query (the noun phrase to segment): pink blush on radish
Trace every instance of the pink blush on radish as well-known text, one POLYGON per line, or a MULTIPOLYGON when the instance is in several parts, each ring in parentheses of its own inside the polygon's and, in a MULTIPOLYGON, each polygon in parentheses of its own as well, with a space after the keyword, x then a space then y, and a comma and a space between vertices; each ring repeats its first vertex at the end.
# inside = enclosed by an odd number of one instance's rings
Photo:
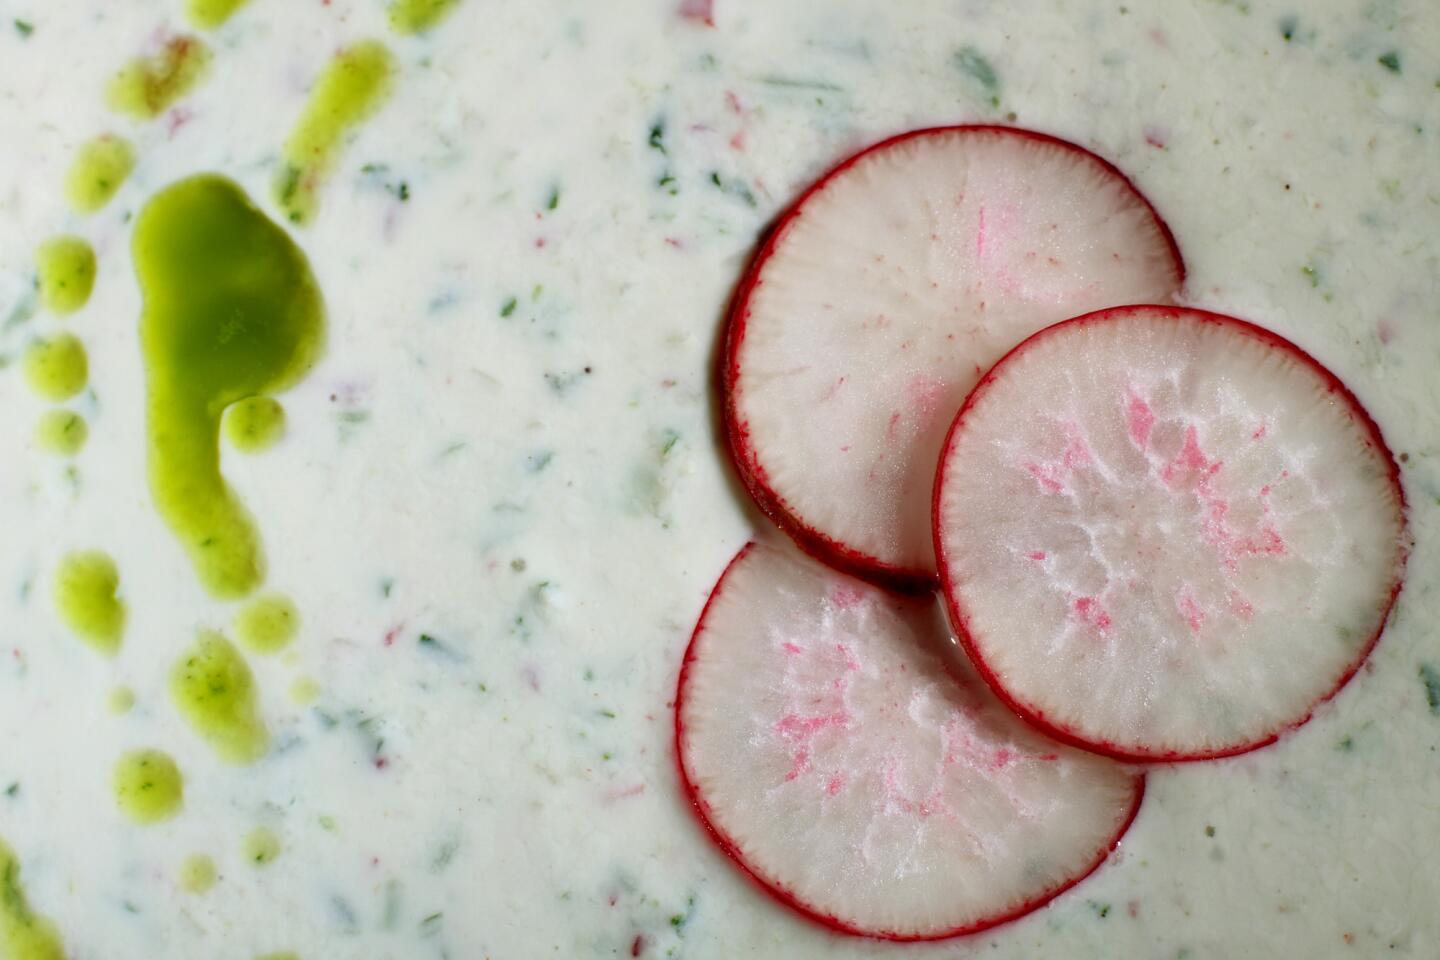
POLYGON ((1170 300, 1182 286, 1184 271, 1174 239, 1149 203, 1116 168, 1076 145, 1035 132, 1005 127, 975 126, 913 131, 852 156, 814 186, 783 218, 755 258, 730 314, 724 368, 726 432, 737 469, 756 503, 805 550, 837 568, 898 589, 928 591, 936 584, 929 512, 935 465, 948 421, 985 368, 1019 340, 1054 321, 1113 303, 1170 300))
POLYGON ((1071 744, 1128 760, 1188 760, 1233 754, 1264 745, 1305 720, 1352 676, 1378 637, 1400 585, 1409 543, 1398 470, 1377 428, 1347 389, 1294 344, 1242 321, 1194 310, 1140 306, 1115 308, 1056 325, 1025 341, 985 376, 956 419, 942 459, 935 506, 936 541, 952 623, 985 678, 1005 701, 1038 727, 1071 744), (1039 551, 1046 563, 1024 562, 1039 551))
POLYGON ((752 544, 737 557, 715 588, 688 649, 677 694, 677 744, 683 779, 700 817, 725 852, 783 902, 827 925, 850 933, 899 940, 932 939, 983 929, 1030 911, 1074 884, 1102 863, 1132 819, 1143 789, 1143 778, 1118 764, 1047 741, 1010 713, 976 676, 947 632, 935 601, 898 596, 824 567, 788 546, 752 544))

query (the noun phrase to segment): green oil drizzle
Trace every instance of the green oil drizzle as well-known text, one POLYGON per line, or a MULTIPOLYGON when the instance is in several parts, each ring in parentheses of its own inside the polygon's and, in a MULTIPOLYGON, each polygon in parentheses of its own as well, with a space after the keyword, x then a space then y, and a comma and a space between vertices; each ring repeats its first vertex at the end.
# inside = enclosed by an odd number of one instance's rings
POLYGON ((301 676, 294 680, 289 689, 289 696, 292 702, 301 706, 309 705, 317 700, 321 691, 319 684, 309 676, 301 676))
POLYGON ((241 8, 247 4, 250 0, 187 0, 186 8, 190 21, 202 29, 214 29, 223 24, 241 8))
POLYGON ((70 314, 80 309, 87 303, 92 292, 96 275, 96 259, 92 246, 80 236, 63 235, 43 242, 36 253, 40 301, 45 308, 59 315, 70 314))
POLYGON ((67 175, 65 187, 67 197, 73 209, 83 214, 93 213, 104 207, 112 198, 133 170, 136 162, 134 146, 123 137, 106 133, 81 145, 67 175))
POLYGON ((183 778, 174 760, 165 753, 154 750, 140 750, 124 754, 116 765, 112 781, 116 803, 121 812, 134 823, 145 825, 159 823, 173 818, 182 808, 184 789, 183 778))
POLYGON ((299 629, 299 613, 292 601, 286 597, 272 594, 255 599, 238 613, 235 623, 235 631, 240 644, 254 654, 267 655, 278 653, 290 645, 299 629))
POLYGON ((88 438, 88 425, 82 416, 70 410, 57 409, 48 411, 42 415, 37 423, 35 431, 35 443, 42 451, 59 456, 70 457, 76 455, 83 447, 88 438))
POLYGON ((135 707, 136 697, 133 691, 129 687, 121 686, 113 689, 107 699, 107 710, 111 715, 118 716, 126 714, 135 707))
POLYGON ((411 35, 427 31, 436 25, 458 5, 459 0, 394 0, 389 9, 389 18, 392 29, 401 34, 411 35))
POLYGON ((258 453, 270 448, 283 437, 285 425, 284 408, 271 397, 248 397, 231 405, 224 415, 223 426, 227 438, 234 448, 244 453, 258 453))
POLYGON ((26 349, 22 361, 22 368, 27 383, 33 392, 44 399, 55 402, 66 400, 78 394, 86 385, 88 378, 88 361, 84 347, 77 338, 69 334, 62 334, 52 338, 37 340, 26 349))
POLYGON ((170 684, 173 701, 188 724, 226 762, 238 764, 252 763, 268 751, 269 735, 259 712, 253 676, 239 651, 218 632, 201 631, 195 644, 173 668, 170 684))
POLYGON ((316 81, 305 109, 285 146, 282 164, 273 183, 275 199, 291 222, 304 225, 312 219, 319 206, 318 190, 333 169, 347 135, 380 107, 391 89, 394 71, 394 60, 384 45, 376 41, 364 41, 338 53, 316 81))
POLYGON ((245 837, 242 847, 244 859, 256 867, 267 866, 280 856, 282 848, 280 840, 272 831, 262 827, 254 830, 245 837))
POLYGON ((107 554, 98 550, 70 553, 61 561, 55 577, 54 590, 55 603, 62 620, 79 638, 104 655, 113 656, 118 652, 123 636, 127 613, 125 603, 118 598, 119 576, 115 563, 107 554))
POLYGON ((107 90, 107 103, 116 111, 143 120, 157 117, 193 88, 206 72, 211 56, 208 47, 196 37, 183 35, 170 38, 156 54, 136 58, 125 65, 112 79, 107 90))
POLYGON ((19 861, 9 846, 0 839, 0 955, 10 960, 65 960, 65 953, 58 932, 52 923, 32 911, 21 882, 19 861))
POLYGON ((179 885, 185 892, 196 895, 202 895, 212 890, 218 879, 218 873, 215 863, 210 857, 196 854, 187 858, 180 866, 179 885))
POLYGON ((324 339, 324 303, 305 257, 281 227, 266 218, 234 183, 219 176, 204 175, 177 182, 152 198, 139 216, 132 245, 145 306, 140 329, 148 385, 148 463, 151 488, 159 511, 185 547, 203 585, 218 598, 236 598, 251 592, 263 580, 263 557, 253 520, 220 474, 219 431, 225 408, 238 401, 280 391, 299 381, 317 359, 324 339))

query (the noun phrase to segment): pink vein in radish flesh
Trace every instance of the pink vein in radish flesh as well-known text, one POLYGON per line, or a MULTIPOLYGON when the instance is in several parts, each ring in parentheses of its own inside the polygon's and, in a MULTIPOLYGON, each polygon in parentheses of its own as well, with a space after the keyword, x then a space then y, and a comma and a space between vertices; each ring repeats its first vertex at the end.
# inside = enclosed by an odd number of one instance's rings
POLYGON ((985 927, 1032 909, 1097 867, 1123 831, 1137 806, 1142 781, 1121 766, 1042 738, 1007 711, 972 672, 947 631, 935 601, 900 597, 827 569, 788 546, 751 545, 718 583, 687 654, 677 706, 677 733, 683 771, 699 812, 737 862, 788 903, 822 921, 850 932, 904 939, 933 938, 985 927))
POLYGON ((1251 749, 1302 721, 1352 673, 1378 634, 1398 586, 1406 551, 1403 503, 1394 464, 1373 424, 1345 389, 1297 347, 1239 321, 1193 311, 1135 306, 1059 325, 1031 339, 996 367, 965 405, 946 449, 936 517, 946 583, 955 617, 989 679, 1027 716, 1097 750, 1131 758, 1193 759, 1251 749))
POLYGON ((909 587, 934 585, 934 562, 929 512, 935 466, 948 422, 982 372, 1017 342, 1051 322, 1112 304, 1169 301, 1182 283, 1183 269, 1169 233, 1141 195, 1113 168, 1075 145, 1009 128, 966 127, 921 131, 887 142, 843 164, 801 200, 759 254, 731 318, 726 384, 729 428, 738 468, 762 507, 811 553, 851 573, 909 587))

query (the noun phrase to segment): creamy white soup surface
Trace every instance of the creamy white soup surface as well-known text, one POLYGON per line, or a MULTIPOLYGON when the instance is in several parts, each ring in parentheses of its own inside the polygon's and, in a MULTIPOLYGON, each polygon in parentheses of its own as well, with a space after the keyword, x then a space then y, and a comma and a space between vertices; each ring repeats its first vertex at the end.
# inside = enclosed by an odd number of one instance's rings
POLYGON ((1440 10, 1429 0, 973 0, 400 2, 381 0, 0 0, 0 958, 22 960, 644 957, 1185 958, 1440 956, 1440 540, 1440 10), (1098 873, 1026 918, 955 941, 900 945, 839 935, 785 910, 729 863, 686 808, 675 769, 672 703, 680 658, 710 586, 740 545, 769 531, 740 491, 718 438, 713 366, 727 300, 762 231, 816 176, 858 148, 908 128, 958 122, 1018 123, 1077 141, 1128 172, 1173 228, 1189 269, 1183 301, 1273 327, 1331 366, 1368 406, 1400 460, 1416 546, 1394 618, 1361 674, 1307 725, 1269 748, 1222 762, 1153 768, 1138 820, 1098 873), (284 312, 285 336, 209 365, 172 330, 188 309, 224 309, 239 296, 284 312), (185 231, 208 215, 233 239, 211 249, 185 231), (219 290, 220 263, 245 265, 240 288, 219 290), (222 407, 253 391, 273 402, 222 407))

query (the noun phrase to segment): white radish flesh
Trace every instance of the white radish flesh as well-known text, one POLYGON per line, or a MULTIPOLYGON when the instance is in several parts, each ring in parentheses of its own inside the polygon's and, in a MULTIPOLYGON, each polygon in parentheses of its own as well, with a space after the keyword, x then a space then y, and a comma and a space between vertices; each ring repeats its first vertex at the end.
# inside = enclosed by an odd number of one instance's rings
POLYGON ((1113 309, 1057 325, 1031 338, 996 365, 966 402, 946 443, 935 502, 936 545, 953 624, 983 675, 1014 709, 1057 738, 1117 757, 1139 760, 1202 760, 1254 749, 1301 723, 1350 678, 1374 645, 1400 586, 1409 543, 1397 467, 1373 421, 1337 379, 1292 343, 1240 320, 1194 310, 1142 306, 1113 309))
POLYGON ((761 507, 806 550, 840 569, 900 588, 934 588, 935 577, 929 510, 936 460, 952 415, 984 370, 1025 336, 1066 317, 1121 303, 1169 301, 1183 282, 1183 266, 1171 234, 1146 200, 1115 168, 1078 146, 1028 131, 999 127, 956 127, 913 132, 887 141, 848 160, 811 189, 782 220, 758 255, 731 314, 724 379, 729 439, 740 474, 761 507))
POLYGON ((975 675, 946 629, 936 601, 899 596, 826 568, 790 547, 754 543, 740 553, 717 584, 687 651, 677 696, 677 744, 683 777, 699 814, 727 853, 782 901, 814 919, 844 932, 900 940, 940 938, 989 927, 1034 909, 1089 874, 1105 859, 1136 814, 1144 777, 1110 761, 1051 742, 1009 713, 975 675))

